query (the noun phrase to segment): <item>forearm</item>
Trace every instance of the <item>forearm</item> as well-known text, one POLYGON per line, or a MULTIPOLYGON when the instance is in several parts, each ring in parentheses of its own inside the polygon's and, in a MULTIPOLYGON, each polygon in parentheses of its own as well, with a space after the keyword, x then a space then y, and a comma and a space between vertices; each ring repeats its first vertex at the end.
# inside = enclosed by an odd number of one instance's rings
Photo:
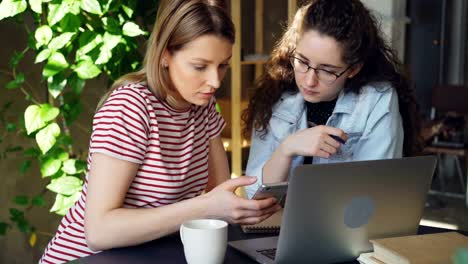
POLYGON ((199 196, 194 198, 161 207, 148 209, 141 209, 119 208, 111 210, 99 216, 89 216, 85 222, 86 238, 88 245, 94 250, 102 250, 139 244, 162 237, 177 231, 182 223, 188 220, 207 217, 207 203, 203 196, 199 196))
POLYGON ((271 159, 266 162, 263 168, 262 175, 263 183, 273 183, 285 181, 287 180, 291 164, 292 156, 288 154, 288 152, 286 149, 286 144, 282 142, 272 155, 271 159))

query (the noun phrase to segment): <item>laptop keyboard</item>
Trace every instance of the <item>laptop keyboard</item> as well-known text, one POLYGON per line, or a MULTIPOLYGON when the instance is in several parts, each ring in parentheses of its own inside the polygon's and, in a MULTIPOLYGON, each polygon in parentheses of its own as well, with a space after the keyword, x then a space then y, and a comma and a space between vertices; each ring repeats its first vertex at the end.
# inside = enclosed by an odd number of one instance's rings
POLYGON ((276 249, 277 248, 273 248, 269 249, 259 250, 256 251, 267 257, 273 260, 275 259, 276 249))

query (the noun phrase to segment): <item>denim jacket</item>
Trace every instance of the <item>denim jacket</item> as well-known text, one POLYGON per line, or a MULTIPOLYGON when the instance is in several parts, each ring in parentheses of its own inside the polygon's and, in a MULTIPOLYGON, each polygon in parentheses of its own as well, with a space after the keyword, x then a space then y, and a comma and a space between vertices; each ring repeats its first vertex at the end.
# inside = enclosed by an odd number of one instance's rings
MULTIPOLYGON (((333 112, 325 125, 339 128, 348 134, 348 139, 332 157, 328 158, 313 157, 314 164, 395 158, 402 157, 403 141, 404 133, 399 108, 397 92, 387 83, 376 83, 362 88, 359 94, 351 92, 346 93, 342 91, 339 95, 333 112)), ((307 128, 306 106, 303 96, 299 93, 293 94, 285 92, 274 106, 268 129, 268 134, 262 139, 257 131, 253 131, 248 163, 245 175, 258 177, 256 183, 246 187, 246 193, 248 197, 252 197, 256 190, 262 183, 262 172, 264 164, 270 159, 273 153, 282 141, 288 136, 296 132, 307 128)), ((288 177, 292 176, 292 171, 299 165, 303 164, 304 156, 295 156, 292 160, 288 177)))

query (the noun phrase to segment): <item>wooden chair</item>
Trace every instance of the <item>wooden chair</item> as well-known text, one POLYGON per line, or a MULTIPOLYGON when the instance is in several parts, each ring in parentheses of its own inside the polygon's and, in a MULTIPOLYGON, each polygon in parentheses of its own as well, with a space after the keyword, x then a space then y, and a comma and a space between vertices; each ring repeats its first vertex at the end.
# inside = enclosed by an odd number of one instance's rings
MULTIPOLYGON (((467 167, 468 161, 468 149, 466 146, 464 139, 463 131, 461 131, 462 135, 462 140, 460 146, 454 146, 450 144, 440 144, 444 142, 437 142, 437 136, 432 143, 425 147, 424 152, 431 154, 436 154, 439 162, 439 164, 443 155, 454 157, 456 171, 464 194, 453 193, 446 190, 445 181, 442 171, 442 167, 438 165, 438 175, 441 191, 439 192, 431 190, 432 193, 440 194, 446 196, 460 198, 464 198, 468 208, 468 190, 466 187, 464 177, 468 183, 468 171, 467 167), (465 172, 463 172, 462 163, 465 165, 465 172)), ((437 114, 446 113, 454 113, 460 115, 468 115, 468 86, 454 85, 438 85, 433 87, 432 96, 431 120, 435 120, 437 114)))

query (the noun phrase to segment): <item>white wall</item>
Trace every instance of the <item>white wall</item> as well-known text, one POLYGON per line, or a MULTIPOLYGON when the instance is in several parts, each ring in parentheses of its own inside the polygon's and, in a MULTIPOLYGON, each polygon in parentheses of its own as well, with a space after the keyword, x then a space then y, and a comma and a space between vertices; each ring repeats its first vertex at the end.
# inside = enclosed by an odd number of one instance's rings
POLYGON ((380 19, 381 24, 381 28, 393 48, 396 50, 401 61, 404 61, 405 49, 405 25, 411 21, 406 15, 406 0, 361 0, 365 6, 372 10, 377 19, 380 19))

